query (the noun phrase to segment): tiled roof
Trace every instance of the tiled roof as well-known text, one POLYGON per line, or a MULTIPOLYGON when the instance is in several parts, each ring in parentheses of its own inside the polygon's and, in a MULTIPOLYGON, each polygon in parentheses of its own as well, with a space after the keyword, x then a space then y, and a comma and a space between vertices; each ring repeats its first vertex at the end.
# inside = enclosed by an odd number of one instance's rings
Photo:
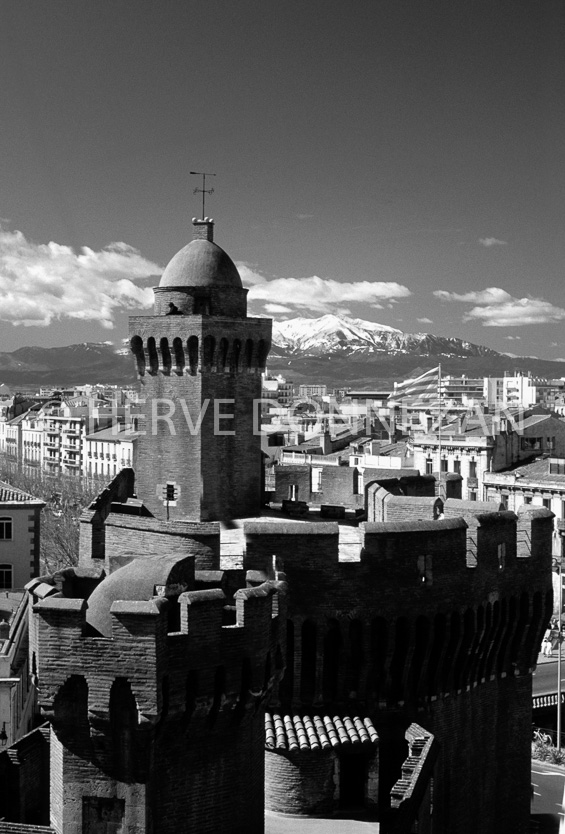
POLYGON ((378 735, 371 720, 357 716, 333 717, 326 715, 284 715, 265 713, 265 729, 266 733, 265 746, 267 750, 286 750, 290 751, 307 750, 317 750, 349 746, 374 745, 378 740, 378 735))
POLYGON ((0 503, 26 503, 37 502, 40 500, 33 496, 22 491, 4 482, 0 482, 0 503))

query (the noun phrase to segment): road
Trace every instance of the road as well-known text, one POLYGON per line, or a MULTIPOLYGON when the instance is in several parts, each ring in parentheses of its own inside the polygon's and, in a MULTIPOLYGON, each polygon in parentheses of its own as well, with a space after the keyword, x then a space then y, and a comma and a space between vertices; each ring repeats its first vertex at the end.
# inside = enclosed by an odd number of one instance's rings
MULTIPOLYGON (((542 663, 537 666, 533 679, 533 696, 554 693, 557 691, 557 661, 542 663)), ((561 680, 565 684, 565 661, 564 659, 562 665, 561 680)), ((563 690, 565 693, 565 685, 563 686, 563 690)))
POLYGON ((537 761, 532 761, 532 783, 534 787, 534 796, 531 808, 532 824, 531 831, 541 834, 560 834, 560 820, 564 820, 561 824, 565 831, 565 814, 562 809, 563 796, 565 781, 565 769, 537 761))

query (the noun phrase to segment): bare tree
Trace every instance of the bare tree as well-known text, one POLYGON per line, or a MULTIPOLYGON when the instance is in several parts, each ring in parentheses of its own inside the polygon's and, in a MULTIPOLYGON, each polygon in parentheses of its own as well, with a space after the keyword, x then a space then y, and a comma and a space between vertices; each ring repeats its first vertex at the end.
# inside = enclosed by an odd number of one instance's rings
POLYGON ((79 545, 79 521, 81 512, 105 486, 103 481, 87 480, 73 475, 59 474, 55 476, 48 475, 39 468, 22 471, 16 462, 0 454, 0 480, 5 482, 46 502, 41 514, 40 553, 40 573, 52 573, 60 569, 76 565, 78 561, 79 545))

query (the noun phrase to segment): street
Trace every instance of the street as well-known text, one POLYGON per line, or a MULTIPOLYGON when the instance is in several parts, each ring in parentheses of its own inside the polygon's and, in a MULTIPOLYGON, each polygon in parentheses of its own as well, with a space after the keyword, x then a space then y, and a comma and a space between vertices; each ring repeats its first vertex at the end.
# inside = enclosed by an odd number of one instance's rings
POLYGON ((565 816, 562 809, 563 794, 565 782, 565 768, 536 761, 532 761, 532 783, 534 787, 534 793, 531 811, 532 826, 530 831, 542 834, 558 834, 560 827, 560 820, 564 820, 565 816))
MULTIPOLYGON (((533 681, 533 695, 536 696, 546 694, 555 693, 557 689, 557 660, 553 660, 539 663, 534 674, 533 681)), ((565 659, 562 664, 561 680, 565 683, 565 659)), ((562 689, 565 693, 565 684, 562 689)))

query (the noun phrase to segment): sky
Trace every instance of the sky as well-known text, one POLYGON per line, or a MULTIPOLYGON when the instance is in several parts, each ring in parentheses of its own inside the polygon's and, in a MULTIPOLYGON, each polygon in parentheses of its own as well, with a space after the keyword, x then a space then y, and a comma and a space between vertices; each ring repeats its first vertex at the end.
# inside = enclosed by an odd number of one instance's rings
POLYGON ((191 217, 201 215, 201 179, 189 171, 209 171, 206 213, 215 219, 215 239, 237 264, 249 293, 249 312, 279 319, 335 313, 412 331, 454 336, 512 354, 565 360, 565 141, 565 7, 560 0, 349 0, 206 0, 48 0, 1 0, 0 23, 0 351, 31 345, 56 346, 85 341, 122 341, 130 314, 151 314, 152 288, 171 257, 192 238, 191 217))

